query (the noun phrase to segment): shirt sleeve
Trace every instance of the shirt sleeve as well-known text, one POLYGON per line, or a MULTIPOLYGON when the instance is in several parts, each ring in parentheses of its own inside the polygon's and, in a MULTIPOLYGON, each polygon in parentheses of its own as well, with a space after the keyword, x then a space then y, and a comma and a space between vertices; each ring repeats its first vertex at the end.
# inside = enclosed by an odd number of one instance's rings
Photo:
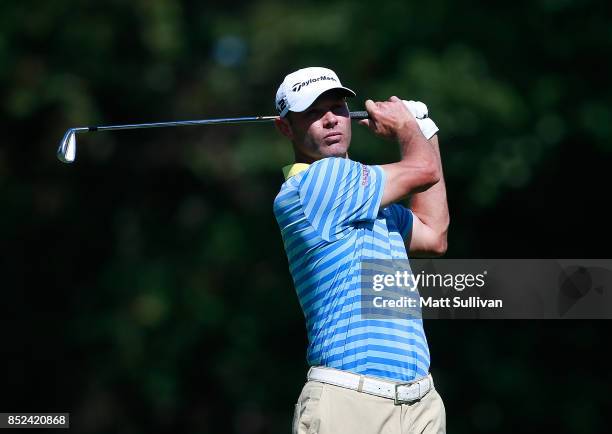
POLYGON ((384 170, 379 166, 369 166, 344 158, 325 158, 312 164, 300 182, 299 195, 304 214, 311 224, 324 240, 332 241, 343 237, 355 223, 371 221, 376 219, 384 191, 385 177, 384 170))
POLYGON ((413 223, 413 214, 411 210, 402 205, 398 204, 391 204, 388 208, 392 215, 395 221, 397 227, 404 241, 412 231, 413 223))

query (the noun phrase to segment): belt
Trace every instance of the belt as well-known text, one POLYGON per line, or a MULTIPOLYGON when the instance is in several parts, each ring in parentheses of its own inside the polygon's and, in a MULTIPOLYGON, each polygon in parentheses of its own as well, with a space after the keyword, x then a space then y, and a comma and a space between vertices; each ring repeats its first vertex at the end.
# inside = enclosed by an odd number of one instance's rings
POLYGON ((308 380, 317 381, 354 390, 365 393, 385 398, 393 399, 396 405, 411 402, 422 399, 434 386, 431 374, 416 380, 406 383, 381 380, 373 377, 362 375, 327 367, 311 367, 307 376, 308 380))

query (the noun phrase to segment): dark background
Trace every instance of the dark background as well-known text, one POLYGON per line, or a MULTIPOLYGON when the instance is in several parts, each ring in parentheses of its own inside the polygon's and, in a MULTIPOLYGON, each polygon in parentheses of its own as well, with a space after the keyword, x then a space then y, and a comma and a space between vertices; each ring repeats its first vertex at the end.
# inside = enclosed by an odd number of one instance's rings
MULTIPOLYGON (((226 2, 151 0, 93 2, 58 0, 51 2, 0 2, 0 115, 3 137, 0 147, 1 342, 0 411, 71 412, 73 433, 288 433, 295 402, 305 379, 305 330, 271 205, 282 181, 280 167, 292 161, 291 147, 268 125, 194 127, 81 134, 76 164, 67 166, 55 160, 55 149, 67 127, 273 114, 273 96, 285 74, 302 66, 329 66, 359 95, 349 105, 358 111, 366 98, 385 99, 392 95, 425 102, 438 126, 451 212, 448 258, 609 258, 609 179, 612 144, 611 71, 612 21, 605 1, 545 0, 506 3, 450 0, 361 2, 327 1, 286 3, 278 1, 226 2)), ((609 433, 609 326, 607 321, 430 321, 426 322, 436 385, 446 403, 449 433, 514 432, 609 433)), ((398 157, 397 146, 374 137, 355 123, 351 157, 369 164, 389 163, 398 157)))

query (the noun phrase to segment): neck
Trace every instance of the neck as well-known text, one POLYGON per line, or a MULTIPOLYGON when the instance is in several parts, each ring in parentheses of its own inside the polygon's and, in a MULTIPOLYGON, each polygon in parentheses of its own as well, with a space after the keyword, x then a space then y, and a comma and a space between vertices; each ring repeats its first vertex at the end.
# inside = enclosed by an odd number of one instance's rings
MULTIPOLYGON (((310 164, 314 163, 314 162, 327 157, 316 158, 314 158, 305 154, 301 152, 296 148, 294 146, 294 159, 295 163, 301 163, 310 164)), ((348 153, 343 154, 345 155, 333 155, 327 156, 330 157, 348 158, 348 153)))

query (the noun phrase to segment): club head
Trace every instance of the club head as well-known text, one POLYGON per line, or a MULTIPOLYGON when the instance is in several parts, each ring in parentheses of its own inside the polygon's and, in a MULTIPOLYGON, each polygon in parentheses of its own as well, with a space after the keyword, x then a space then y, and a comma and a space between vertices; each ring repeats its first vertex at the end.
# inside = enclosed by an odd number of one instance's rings
POLYGON ((57 151, 57 156, 59 160, 65 163, 70 163, 74 162, 76 155, 76 135, 74 129, 69 129, 65 134, 60 143, 59 147, 57 151))

